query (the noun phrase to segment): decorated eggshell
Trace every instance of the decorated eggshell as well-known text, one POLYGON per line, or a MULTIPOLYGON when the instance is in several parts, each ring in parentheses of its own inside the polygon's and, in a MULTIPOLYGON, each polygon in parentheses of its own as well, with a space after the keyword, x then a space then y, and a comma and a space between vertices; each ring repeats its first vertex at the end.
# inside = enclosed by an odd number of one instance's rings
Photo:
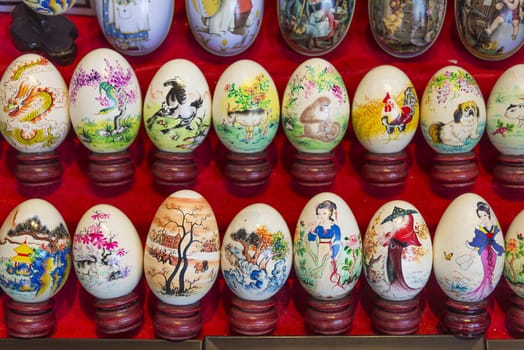
POLYGON ((364 265, 365 276, 372 289, 383 299, 397 301, 408 300, 419 294, 425 286, 431 274, 432 268, 432 245, 430 233, 425 221, 420 212, 409 202, 398 200, 393 200, 382 205, 373 215, 367 228, 363 245, 364 265))
POLYGON ((256 203, 248 206, 238 212, 229 225, 224 235, 221 251, 221 269, 226 283, 232 292, 242 299, 256 301, 260 301, 268 299, 278 292, 285 284, 290 273, 292 264, 292 242, 290 233, 285 221, 278 211, 266 204, 256 203))
POLYGON ((486 123, 486 109, 482 93, 474 77, 461 67, 455 66, 446 66, 437 71, 427 83, 421 102, 420 127, 426 142, 433 150, 439 153, 462 153, 471 151, 479 142, 484 131, 486 123))
POLYGON ((122 55, 112 49, 100 48, 91 51, 80 60, 73 73, 69 87, 71 121, 74 131, 84 146, 93 152, 102 153, 118 152, 127 149, 137 136, 140 127, 142 108, 142 100, 140 88, 137 78, 133 69, 122 55))
POLYGON ((264 10, 264 0, 241 1, 227 0, 214 1, 212 0, 186 0, 185 4, 189 26, 196 40, 204 49, 213 54, 220 56, 231 56, 239 54, 246 50, 252 45, 256 38, 261 26, 264 10))
POLYGON ((144 273, 150 289, 156 297, 166 304, 175 305, 187 305, 197 302, 206 295, 213 285, 219 272, 220 255, 219 250, 220 245, 218 228, 215 216, 211 207, 205 198, 195 191, 189 190, 181 190, 171 194, 161 204, 156 212, 147 235, 144 253, 144 273))
POLYGON ((140 280, 143 272, 143 250, 140 238, 132 222, 120 209, 108 204, 98 204, 86 211, 78 222, 73 241, 73 265, 77 278, 86 291, 97 298, 104 299, 111 299, 126 295, 132 292, 140 280))
POLYGON ((434 235, 433 246, 433 268, 436 279, 443 292, 451 299, 464 302, 474 302, 483 300, 495 289, 503 273, 504 261, 504 238, 497 218, 491 206, 479 195, 472 193, 465 193, 454 199, 445 210, 438 224, 434 235))
POLYGON ((49 15, 51 16, 60 15, 64 13, 74 6, 76 0, 47 1, 43 0, 23 0, 24 4, 39 14, 44 15, 49 15))
POLYGON ((21 302, 34 303, 46 301, 55 296, 67 281, 71 267, 71 238, 63 218, 56 208, 50 203, 42 199, 32 198, 21 203, 8 214, 0 229, 0 285, 5 293, 16 301, 21 302))
POLYGON ((184 59, 174 59, 164 64, 156 73, 149 86, 144 99, 144 123, 148 136, 158 149, 168 152, 178 152, 185 153, 190 152, 203 142, 209 130, 212 121, 211 112, 211 95, 207 81, 200 69, 193 63, 184 59))
POLYGON ((30 53, 19 56, 7 67, 0 81, 0 129, 6 141, 13 147, 21 152, 34 153, 49 152, 54 150, 63 142, 69 131, 70 127, 68 93, 67 87, 59 71, 49 60, 37 54, 30 53))
POLYGON ((306 55, 314 56, 326 54, 336 48, 344 39, 349 29, 354 14, 355 0, 347 0, 334 2, 332 1, 316 1, 316 3, 309 2, 305 11, 303 8, 303 4, 297 1, 291 0, 280 0, 277 2, 278 8, 278 18, 280 30, 284 39, 291 48, 297 52, 306 55))
POLYGON ((241 153, 251 153, 263 151, 274 139, 279 125, 280 109, 279 95, 275 85, 269 73, 259 64, 251 60, 239 60, 230 65, 221 75, 216 85, 213 98, 213 124, 217 135, 226 148, 234 152, 241 153))
POLYGON ((522 210, 512 221, 505 235, 505 252, 504 275, 506 281, 515 294, 521 298, 524 298, 524 274, 521 272, 524 271, 524 210, 522 210))
POLYGON ((521 16, 520 1, 475 1, 455 0, 454 13, 455 22, 458 31, 458 35, 464 47, 473 55, 478 58, 489 61, 495 61, 505 59, 516 53, 522 46, 524 42, 524 26, 521 22, 521 16))
POLYGON ((157 0, 153 3, 149 0, 120 1, 118 0, 96 0, 95 5, 95 9, 98 21, 104 35, 113 48, 124 54, 135 56, 148 54, 160 46, 166 37, 170 29, 174 10, 174 0, 157 0))
POLYGON ((322 153, 329 152, 335 148, 343 138, 349 124, 350 103, 346 88, 342 77, 334 66, 329 62, 321 58, 310 58, 298 66, 291 76, 286 86, 282 100, 282 122, 285 133, 291 144, 299 151, 311 153, 322 153))
POLYGON ((425 1, 419 0, 414 0, 409 2, 397 1, 378 0, 368 2, 368 15, 371 31, 375 40, 381 49, 392 56, 400 58, 411 58, 419 55, 425 52, 434 44, 438 37, 442 28, 444 22, 446 11, 446 0, 425 1))
POLYGON ((363 78, 357 87, 353 101, 352 118, 353 129, 358 140, 368 151, 376 153, 393 153, 402 151, 413 138, 419 123, 419 105, 416 91, 408 76, 401 70, 391 65, 381 65, 370 70, 363 78))
POLYGON ((307 292, 316 298, 321 300, 338 299, 350 293, 356 284, 361 273, 362 267, 362 245, 360 232, 357 221, 347 203, 340 197, 334 193, 324 192, 316 195, 309 200, 300 214, 294 237, 294 268, 300 282, 307 292))
POLYGON ((511 67, 504 72, 498 79, 492 89, 487 104, 487 115, 486 132, 490 140, 497 150, 503 154, 508 155, 520 155, 524 154, 524 103, 522 99, 524 95, 524 64, 519 64, 511 67))

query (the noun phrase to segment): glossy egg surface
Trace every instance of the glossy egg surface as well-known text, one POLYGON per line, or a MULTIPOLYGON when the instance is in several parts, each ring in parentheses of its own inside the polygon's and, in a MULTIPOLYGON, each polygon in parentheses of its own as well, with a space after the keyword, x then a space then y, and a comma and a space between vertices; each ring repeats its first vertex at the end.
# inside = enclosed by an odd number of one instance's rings
POLYGON ((63 14, 75 5, 75 0, 63 0, 59 1, 53 0, 55 1, 43 0, 23 0, 24 3, 38 14, 54 16, 63 14))
POLYGON ((505 235, 505 253, 504 276, 509 286, 518 297, 523 298, 524 296, 524 214, 524 210, 522 210, 514 217, 505 235))

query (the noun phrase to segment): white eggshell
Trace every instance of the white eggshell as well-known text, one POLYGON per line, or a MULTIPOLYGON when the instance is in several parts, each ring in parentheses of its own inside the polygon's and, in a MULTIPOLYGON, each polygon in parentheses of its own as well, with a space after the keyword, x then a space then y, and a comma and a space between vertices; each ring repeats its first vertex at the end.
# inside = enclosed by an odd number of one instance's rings
POLYGON ((216 85, 213 97, 213 125, 219 139, 229 150, 240 153, 262 152, 273 140, 278 130, 280 111, 280 105, 278 91, 270 75, 261 65, 254 61, 245 59, 234 62, 222 73, 216 85))
POLYGON ((435 73, 426 85, 421 102, 420 127, 426 142, 433 150, 439 153, 462 153, 471 151, 479 142, 484 131, 486 123, 486 108, 482 93, 474 77, 461 67, 451 65, 442 68, 435 73))
POLYGON ((78 222, 73 241, 73 266, 77 277, 82 286, 92 295, 101 299, 109 299, 127 295, 132 292, 140 280, 143 272, 143 250, 140 238, 132 222, 119 208, 106 204, 98 204, 86 211, 78 222))
POLYGON ((219 272, 220 256, 219 250, 220 242, 218 227, 214 213, 207 200, 198 193, 191 190, 180 190, 167 197, 161 204, 155 214, 147 236, 144 254, 144 268, 146 280, 150 289, 157 298, 170 305, 187 305, 197 302, 206 295, 213 285, 219 272))
POLYGON ((432 268, 432 245, 430 233, 425 221, 420 212, 409 202, 398 200, 393 200, 382 205, 375 213, 371 219, 366 231, 363 247, 365 276, 372 289, 381 297, 387 300, 408 300, 419 294, 425 286, 431 274, 432 268))
POLYGON ((524 298, 524 274, 522 273, 524 270, 524 210, 522 210, 512 221, 508 229, 505 234, 505 253, 504 276, 508 284, 515 294, 521 298, 524 298))
POLYGON ((218 1, 200 0, 185 0, 186 13, 189 26, 196 40, 204 49, 213 54, 220 56, 231 56, 239 54, 247 50, 253 43, 258 35, 262 22, 264 11, 264 0, 241 1, 227 0, 218 1))
POLYGON ((520 155, 524 154, 524 103, 523 99, 524 93, 524 64, 517 64, 507 69, 498 79, 492 89, 487 102, 487 117, 486 132, 490 140, 497 150, 503 154, 508 155, 520 155))
POLYGON ((402 151, 413 138, 419 123, 419 104, 416 90, 407 75, 400 69, 390 65, 381 65, 370 70, 360 82, 356 90, 354 98, 351 118, 356 137, 366 150, 375 153, 394 153, 402 151))
POLYGON ((37 54, 30 53, 19 56, 7 67, 0 81, 0 129, 5 139, 9 144, 20 152, 37 153, 53 151, 62 143, 69 131, 70 127, 68 93, 67 87, 59 71, 49 60, 37 54))
POLYGON ((117 0, 96 0, 94 4, 98 22, 104 35, 113 48, 124 54, 135 56, 148 54, 156 49, 162 44, 168 33, 171 26, 174 8, 174 0, 155 0, 154 3, 149 0, 119 1, 117 0))
POLYGON ((164 151, 185 153, 190 152, 203 142, 209 130, 211 123, 211 95, 207 81, 200 69, 193 63, 184 59, 175 59, 166 63, 156 72, 149 86, 144 99, 144 123, 147 134, 156 147, 164 151), (185 96, 182 101, 179 96, 185 96))
POLYGON ((346 88, 342 77, 335 67, 329 62, 321 58, 310 58, 298 66, 291 76, 286 86, 282 100, 282 123, 286 136, 294 147, 299 151, 313 153, 321 153, 330 152, 340 143, 344 136, 348 126, 350 114, 350 103, 346 88))
POLYGON ((42 199, 34 198, 22 202, 9 213, 0 229, 0 285, 5 293, 15 300, 21 302, 34 303, 48 300, 55 296, 67 281, 71 267, 71 240, 69 232, 62 216, 52 204, 42 199))
POLYGON ((456 301, 471 302, 481 301, 491 294, 497 285, 502 275, 504 264, 504 238, 497 218, 492 208, 482 197, 473 193, 465 193, 454 199, 445 210, 436 228, 433 244, 433 268, 436 279, 441 288, 448 297, 456 301), (488 239, 489 235, 494 237, 488 239), (488 264, 488 259, 492 260, 488 264))
POLYGON ((80 141, 92 152, 103 153, 119 152, 128 148, 137 136, 142 118, 142 100, 139 82, 132 67, 122 55, 116 51, 104 48, 100 48, 91 51, 80 60, 73 73, 69 87, 71 121, 74 130, 80 141))
POLYGON ((333 193, 325 192, 316 195, 309 200, 300 214, 294 236, 294 268, 300 282, 307 292, 316 298, 324 300, 339 299, 350 293, 356 284, 361 273, 362 267, 362 245, 360 232, 357 221, 347 203, 339 196, 333 193))
POLYGON ((269 299, 283 287, 290 273, 292 265, 292 240, 287 224, 279 212, 269 205, 261 203, 256 203, 248 206, 238 212, 229 225, 224 235, 221 251, 221 267, 223 276, 230 290, 240 298, 247 300, 260 301, 269 299))

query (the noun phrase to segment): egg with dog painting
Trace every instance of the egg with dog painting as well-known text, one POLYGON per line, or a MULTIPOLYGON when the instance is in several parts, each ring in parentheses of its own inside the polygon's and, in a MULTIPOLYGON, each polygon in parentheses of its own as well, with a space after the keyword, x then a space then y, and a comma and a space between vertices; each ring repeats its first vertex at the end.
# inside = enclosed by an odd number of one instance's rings
POLYGON ((275 84, 271 76, 263 66, 252 60, 245 59, 234 62, 226 68, 219 78, 215 87, 212 104, 213 125, 216 133, 223 145, 231 151, 239 153, 251 153, 263 151, 273 141, 278 129, 280 113, 280 106, 279 95, 275 84))
POLYGON ((464 69, 458 66, 451 65, 442 68, 433 75, 426 86, 421 100, 420 127, 425 140, 430 147, 438 153, 448 154, 469 152, 477 145, 483 135, 486 124, 486 111, 485 102, 481 91, 474 77, 464 69))

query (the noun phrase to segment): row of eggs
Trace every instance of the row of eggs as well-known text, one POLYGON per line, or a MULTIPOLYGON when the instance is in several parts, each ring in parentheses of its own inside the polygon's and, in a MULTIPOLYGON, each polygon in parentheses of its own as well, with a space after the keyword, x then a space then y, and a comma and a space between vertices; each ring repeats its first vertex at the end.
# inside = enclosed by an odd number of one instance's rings
MULTIPOLYGON (((447 0, 426 1, 412 0, 408 1, 375 1, 368 4, 368 14, 371 32, 381 49, 395 57, 412 57, 422 54, 430 48, 439 36, 445 18, 447 0)), ((255 40, 261 27, 264 10, 264 0, 185 0, 185 7, 189 26, 197 42, 209 52, 222 56, 236 55, 248 49, 255 40)), ((355 10, 355 0, 319 0, 313 1, 277 0, 278 22, 282 36, 293 50, 306 55, 322 55, 335 49, 344 39, 349 29, 355 10)), ((161 45, 170 30, 174 9, 174 1, 165 0, 151 6, 148 0, 126 1, 96 0, 94 4, 98 22, 106 38, 116 50, 129 55, 143 55, 151 52, 161 45)), ((523 25, 520 20, 520 2, 513 2, 508 5, 498 1, 470 2, 455 0, 455 17, 460 39, 466 48, 477 57, 489 60, 498 60, 506 58, 518 51, 524 42, 523 25)), ((48 5, 44 2, 24 0, 32 9, 45 14, 60 14, 72 7, 75 1, 65 1, 61 7, 48 5)))
MULTIPOLYGON (((263 151, 272 141, 281 122, 286 135, 298 152, 325 153, 335 148, 345 135, 350 120, 350 101, 342 76, 330 62, 320 58, 310 58, 297 67, 286 84, 281 104, 275 84, 267 71, 254 60, 239 60, 227 67, 218 80, 212 97, 206 79, 198 67, 188 60, 176 59, 167 62, 157 71, 148 88, 143 102, 139 84, 133 68, 117 51, 101 48, 89 52, 76 66, 68 88, 56 67, 45 58, 36 54, 26 54, 18 57, 7 68, 0 81, 0 128, 5 140, 20 152, 33 153, 54 151, 66 137, 71 124, 80 141, 92 152, 101 153, 119 152, 129 147, 136 137, 143 119, 148 136, 156 147, 167 152, 191 153, 205 139, 212 124, 221 142, 232 152, 247 153, 263 151)), ((521 101, 524 94, 524 65, 515 65, 501 75, 493 88, 486 107, 480 88, 473 77, 461 67, 450 65, 438 70, 428 82, 420 104, 413 84, 404 72, 392 65, 381 65, 370 70, 363 78, 356 89, 351 114, 353 127, 357 138, 365 148, 374 153, 393 153, 401 151, 412 140, 419 123, 426 141, 437 153, 467 153, 478 143, 485 130, 495 147, 503 154, 524 154, 521 135, 524 131, 524 105, 521 101)))
POLYGON ((479 195, 467 192, 455 198, 445 210, 436 228, 433 239, 421 213, 411 203, 401 200, 393 200, 382 205, 371 218, 362 243, 358 224, 348 204, 338 195, 328 192, 318 193, 307 202, 298 219, 293 241, 284 218, 271 206, 261 203, 252 204, 240 210, 230 223, 221 240, 213 210, 204 197, 192 190, 181 190, 171 194, 159 206, 151 223, 143 249, 140 237, 129 218, 117 208, 106 204, 98 204, 86 211, 79 221, 72 240, 59 211, 47 201, 35 198, 24 201, 9 213, 0 229, 0 283, 5 293, 17 301, 31 303, 46 300, 54 296, 66 282, 72 265, 81 285, 97 299, 113 299, 133 292, 143 273, 153 294, 168 305, 188 305, 199 301, 212 288, 220 269, 227 286, 239 297, 246 300, 267 300, 282 288, 290 274, 292 263, 301 284, 310 295, 321 300, 333 300, 347 296, 355 286, 363 270, 368 283, 380 297, 389 300, 408 300, 418 295, 428 282, 432 269, 441 288, 451 299, 464 302, 482 301, 492 293, 503 274, 518 297, 524 297, 522 285, 524 260, 524 210, 515 217, 504 238, 497 218, 491 206, 479 195))

